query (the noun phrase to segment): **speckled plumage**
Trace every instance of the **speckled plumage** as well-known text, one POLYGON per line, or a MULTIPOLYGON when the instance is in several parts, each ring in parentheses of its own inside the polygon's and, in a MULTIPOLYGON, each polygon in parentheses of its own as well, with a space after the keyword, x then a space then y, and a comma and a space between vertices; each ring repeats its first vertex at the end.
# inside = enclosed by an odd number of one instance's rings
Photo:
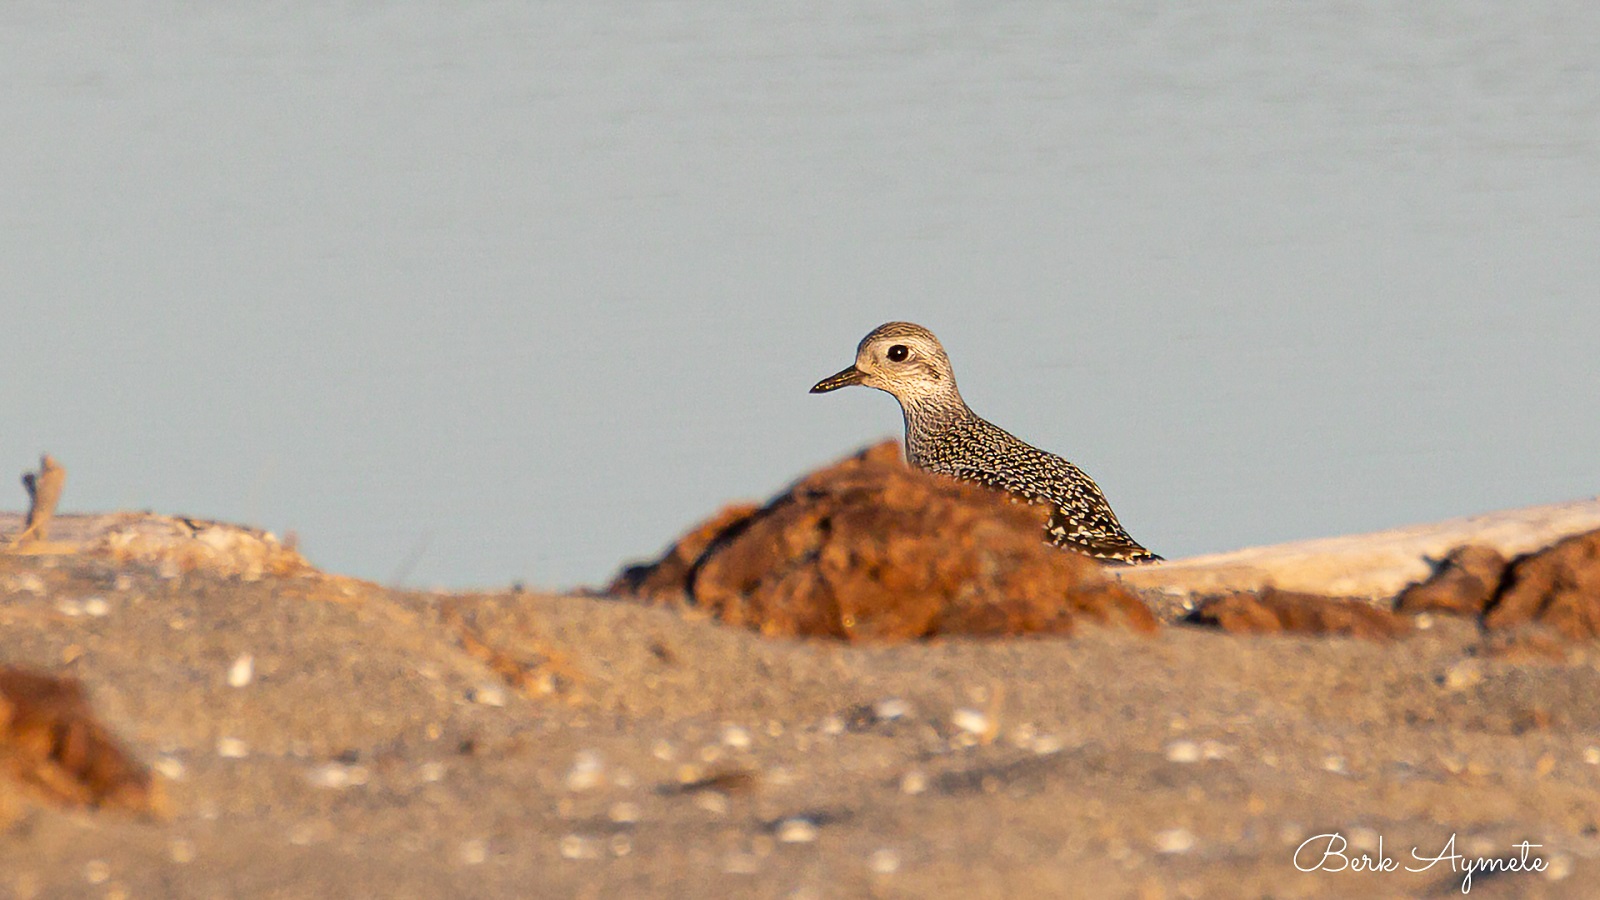
POLYGON ((855 364, 811 388, 816 394, 855 384, 878 388, 896 396, 904 413, 907 459, 919 468, 1006 491, 1030 503, 1054 507, 1044 533, 1047 542, 1101 559, 1130 563, 1161 560, 1127 535, 1097 484, 1077 466, 1054 454, 1035 448, 972 412, 960 396, 946 352, 931 332, 912 323, 890 322, 870 332, 859 344, 855 364))

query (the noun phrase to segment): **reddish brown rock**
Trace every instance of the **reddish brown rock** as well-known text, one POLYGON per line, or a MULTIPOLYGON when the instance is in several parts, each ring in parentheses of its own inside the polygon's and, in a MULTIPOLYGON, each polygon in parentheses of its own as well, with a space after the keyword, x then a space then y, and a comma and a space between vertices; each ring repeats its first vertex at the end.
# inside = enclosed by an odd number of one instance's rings
POLYGON ((1519 559, 1508 570, 1500 594, 1484 616, 1484 625, 1491 630, 1505 630, 1535 622, 1549 627, 1571 640, 1588 640, 1600 635, 1600 529, 1563 540, 1546 549, 1519 559))
POLYGON ((1388 639, 1408 634, 1412 625, 1407 618, 1361 601, 1279 590, 1268 588, 1258 593, 1236 593, 1208 602, 1197 611, 1193 618, 1197 623, 1213 625, 1227 632, 1252 634, 1281 633, 1336 635, 1375 639, 1388 639))
POLYGON ((661 559, 651 564, 629 566, 606 589, 607 594, 632 596, 657 602, 664 602, 683 598, 694 566, 718 536, 732 533, 761 509, 757 504, 744 503, 727 506, 680 538, 661 559))
POLYGON ((909 468, 902 462, 897 443, 886 442, 805 478, 758 511, 732 507, 696 529, 655 565, 628 570, 608 591, 661 602, 671 595, 704 609, 727 623, 749 627, 768 635, 814 635, 856 640, 896 640, 948 634, 1068 633, 1081 618, 1153 631, 1155 618, 1132 594, 1106 577, 1099 562, 1045 545, 1041 539, 1045 510, 1010 502, 1004 495, 909 468))
POLYGON ((76 680, 59 679, 14 668, 0 668, 0 774, 32 786, 54 802, 70 805, 112 806, 143 811, 159 811, 160 797, 148 771, 124 751, 92 714, 76 680))
POLYGON ((1437 566, 1432 576, 1425 581, 1412 584, 1397 597, 1396 608, 1403 613, 1436 612, 1461 615, 1478 615, 1491 603, 1499 587, 1507 565, 1507 559, 1494 548, 1480 545, 1465 545, 1453 549, 1437 566))

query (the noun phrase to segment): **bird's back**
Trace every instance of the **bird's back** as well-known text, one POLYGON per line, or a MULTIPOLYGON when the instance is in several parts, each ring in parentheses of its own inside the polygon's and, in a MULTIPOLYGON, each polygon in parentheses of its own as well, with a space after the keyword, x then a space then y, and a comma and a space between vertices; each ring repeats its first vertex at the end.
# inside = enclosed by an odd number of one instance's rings
POLYGON ((1038 449, 974 414, 946 424, 931 434, 907 434, 908 458, 919 468, 1009 492, 1031 503, 1051 506, 1052 513, 1045 530, 1048 542, 1099 558, 1127 562, 1140 562, 1160 560, 1128 535, 1095 482, 1076 465, 1052 453, 1038 449))

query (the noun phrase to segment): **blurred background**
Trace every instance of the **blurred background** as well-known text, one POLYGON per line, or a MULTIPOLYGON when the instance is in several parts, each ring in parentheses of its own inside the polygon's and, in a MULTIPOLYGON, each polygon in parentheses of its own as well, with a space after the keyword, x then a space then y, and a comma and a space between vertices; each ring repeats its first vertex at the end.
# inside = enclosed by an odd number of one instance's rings
MULTIPOLYGON (((809 397, 807 387, 850 362, 859 337, 885 319, 918 321, 943 339, 970 405, 1023 438, 1078 462, 1098 480, 1134 536, 1168 558, 1588 496, 1600 490, 1600 5, 1579 2, 1177 3, 314 3, 12 3, 0 10, 0 471, 22 472, 49 450, 70 469, 63 512, 143 507, 296 532, 311 561, 337 572, 418 586, 598 584, 732 499, 765 498, 805 471, 901 429, 893 399, 866 389, 809 397)), ((0 505, 26 504, 19 484, 0 505)))

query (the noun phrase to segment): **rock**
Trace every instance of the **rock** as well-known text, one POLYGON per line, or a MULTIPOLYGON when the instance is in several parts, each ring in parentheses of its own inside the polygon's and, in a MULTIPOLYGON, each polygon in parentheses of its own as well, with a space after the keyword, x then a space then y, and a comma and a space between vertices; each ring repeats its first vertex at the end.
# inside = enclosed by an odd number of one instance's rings
POLYGON ((1107 578, 1099 562, 1046 545, 1040 538, 1046 510, 1012 502, 1004 495, 905 466, 895 442, 885 442, 805 478, 762 508, 732 507, 698 527, 654 565, 630 568, 609 587, 612 593, 659 602, 672 598, 705 609, 726 623, 749 627, 771 636, 828 636, 851 640, 897 640, 947 634, 1069 633, 1079 620, 1121 624, 1144 632, 1156 628, 1154 617, 1133 595, 1107 578))
POLYGON ((0 668, 0 778, 14 778, 35 788, 47 798, 62 805, 108 806, 145 812, 162 812, 163 803, 161 794, 148 769, 132 758, 94 717, 77 682, 13 668, 0 668))
POLYGON ((1407 618, 1358 600, 1322 596, 1268 588, 1256 593, 1238 592, 1207 602, 1190 618, 1197 623, 1213 625, 1231 633, 1287 633, 1337 635, 1375 639, 1393 638, 1409 633, 1412 625, 1407 618))
POLYGON ((1548 548, 1515 561, 1507 571, 1501 591, 1484 616, 1484 626, 1493 631, 1505 630, 1532 623, 1538 623, 1553 629, 1570 640, 1588 640, 1600 635, 1600 529, 1565 539, 1548 548))
POLYGON ((1478 615, 1490 604, 1498 589, 1507 565, 1506 557, 1492 547, 1474 544, 1456 547, 1438 564, 1433 574, 1425 581, 1414 583, 1401 592, 1396 601, 1397 610, 1404 613, 1439 612, 1462 615, 1478 615))
POLYGON ((746 503, 727 506, 677 541, 662 558, 654 563, 627 567, 607 588, 606 594, 631 596, 652 601, 665 601, 683 598, 693 567, 718 537, 732 532, 760 509, 759 505, 746 503))

